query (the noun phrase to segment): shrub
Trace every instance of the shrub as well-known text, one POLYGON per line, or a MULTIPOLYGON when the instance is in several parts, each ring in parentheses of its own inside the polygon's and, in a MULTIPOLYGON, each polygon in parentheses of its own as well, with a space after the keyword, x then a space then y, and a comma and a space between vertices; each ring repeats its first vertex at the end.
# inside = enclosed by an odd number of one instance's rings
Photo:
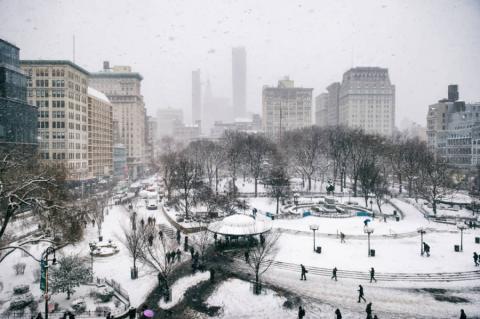
POLYGON ((18 285, 13 287, 13 291, 14 295, 20 295, 29 292, 29 285, 23 284, 22 285, 18 285))
POLYGON ((20 295, 15 295, 12 299, 9 306, 9 309, 13 310, 17 310, 25 308, 27 306, 32 303, 34 299, 32 294, 31 293, 28 293, 20 295))
POLYGON ((72 301, 71 306, 74 312, 77 314, 85 312, 86 308, 86 303, 84 299, 80 298, 79 298, 72 301))
POLYGON ((102 302, 107 302, 111 300, 114 294, 114 290, 113 289, 109 287, 104 287, 106 288, 99 289, 96 294, 96 297, 102 302))
POLYGON ((13 267, 15 271, 16 275, 23 275, 26 267, 26 264, 24 263, 17 263, 13 265, 13 267))

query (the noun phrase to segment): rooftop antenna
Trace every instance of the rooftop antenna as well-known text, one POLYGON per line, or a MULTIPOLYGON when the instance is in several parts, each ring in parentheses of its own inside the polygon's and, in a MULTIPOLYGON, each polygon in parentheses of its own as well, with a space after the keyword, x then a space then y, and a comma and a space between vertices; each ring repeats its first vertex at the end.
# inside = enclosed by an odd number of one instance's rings
POLYGON ((75 36, 73 33, 73 63, 75 63, 75 36))

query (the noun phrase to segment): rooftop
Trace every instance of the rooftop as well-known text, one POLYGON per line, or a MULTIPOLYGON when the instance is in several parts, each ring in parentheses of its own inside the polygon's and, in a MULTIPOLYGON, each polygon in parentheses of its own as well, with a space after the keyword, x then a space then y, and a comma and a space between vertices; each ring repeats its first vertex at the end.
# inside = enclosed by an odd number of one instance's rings
POLYGON ((33 66, 38 65, 67 65, 87 75, 90 75, 90 72, 89 72, 83 68, 72 62, 68 60, 20 60, 20 64, 23 65, 29 65, 33 66))
POLYGON ((137 79, 142 82, 143 78, 138 72, 95 72, 90 74, 91 79, 92 78, 132 78, 137 79))
POLYGON ((2 42, 8 45, 16 48, 19 49, 16 45, 12 44, 12 43, 0 38, 0 42, 2 42))
POLYGON ((106 95, 103 93, 91 87, 88 87, 88 95, 92 96, 107 103, 111 103, 110 102, 106 95))

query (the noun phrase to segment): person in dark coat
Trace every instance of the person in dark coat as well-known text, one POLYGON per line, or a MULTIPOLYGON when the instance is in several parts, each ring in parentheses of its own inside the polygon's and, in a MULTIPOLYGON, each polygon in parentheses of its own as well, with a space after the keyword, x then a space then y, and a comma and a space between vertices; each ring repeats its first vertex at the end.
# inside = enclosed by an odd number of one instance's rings
POLYGON ((41 313, 42 312, 39 312, 36 317, 36 319, 43 319, 43 317, 41 313))
POLYGON ((192 260, 194 256, 194 251, 195 253, 193 246, 190 246, 190 250, 189 248, 191 256, 192 260))
POLYGON ((478 260, 479 258, 478 254, 475 252, 473 254, 473 258, 475 266, 479 266, 478 260))
POLYGON ((378 316, 376 315, 374 315, 373 319, 378 319, 378 316))
POLYGON ((212 267, 209 269, 210 273, 210 282, 213 283, 214 281, 215 271, 213 267, 212 267))
POLYGON ((337 308, 335 311, 336 319, 342 319, 342 316, 340 310, 337 308))
POLYGON ((69 312, 69 317, 67 318, 71 319, 75 319, 75 315, 73 313, 69 312))
POLYGON ((463 309, 461 309, 460 318, 461 319, 467 319, 467 317, 463 309))
POLYGON ((176 239, 178 244, 180 244, 181 240, 181 234, 180 230, 177 230, 177 232, 176 239))
POLYGON ((370 273, 370 283, 374 280, 376 283, 377 281, 375 277, 375 270, 372 266, 371 268, 370 273))
POLYGON ((346 242, 345 239, 345 235, 342 231, 340 234, 341 243, 345 243, 346 242))
POLYGON ((367 319, 372 319, 372 303, 370 303, 372 302, 368 303, 365 312, 366 310, 367 315, 367 319))
POLYGON ((304 318, 305 314, 305 310, 304 309, 302 306, 299 306, 298 317, 300 319, 304 318))
POLYGON ((363 286, 361 285, 359 285, 358 294, 359 292, 358 301, 359 304, 361 299, 365 302, 366 302, 366 299, 364 297, 364 293, 363 286))
POLYGON ((131 319, 135 319, 136 315, 136 309, 134 307, 130 307, 129 311, 128 312, 128 318, 131 319))
POLYGON ((181 258, 181 250, 179 249, 177 249, 176 253, 177 261, 180 262, 181 258))
POLYGON ((249 252, 247 251, 246 250, 244 254, 245 258, 245 261, 248 265, 249 261, 249 252))
POLYGON ((301 266, 301 279, 299 280, 307 280, 306 277, 306 273, 308 272, 303 264, 299 265, 301 266))
POLYGON ((426 243, 424 243, 424 251, 428 258, 429 256, 430 258, 430 246, 426 243))
POLYGON ((337 280, 337 269, 335 266, 332 271, 332 275, 331 279, 333 280, 334 278, 336 282, 337 280))

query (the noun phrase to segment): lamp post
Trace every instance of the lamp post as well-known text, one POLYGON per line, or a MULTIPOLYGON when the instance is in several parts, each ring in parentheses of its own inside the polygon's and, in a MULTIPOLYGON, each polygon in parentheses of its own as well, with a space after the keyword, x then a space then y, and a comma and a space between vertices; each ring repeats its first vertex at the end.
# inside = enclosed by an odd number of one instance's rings
POLYGON ((421 239, 421 256, 425 255, 424 254, 423 237, 423 236, 426 232, 426 231, 423 227, 419 227, 417 230, 417 231, 420 235, 421 239))
POLYGON ((364 233, 366 233, 368 237, 368 257, 372 256, 371 255, 370 242, 370 236, 374 231, 374 229, 372 227, 366 226, 364 228, 364 233))
POLYGON ((460 230, 461 234, 461 240, 460 247, 460 251, 463 252, 463 231, 468 227, 463 223, 459 223, 458 225, 457 223, 457 228, 460 230))
POLYGON ((315 251, 315 245, 316 247, 315 240, 315 233, 317 229, 318 231, 319 226, 315 224, 311 224, 313 225, 310 225, 310 228, 313 232, 313 251, 315 251))
POLYGON ((41 274, 42 276, 40 288, 44 290, 45 306, 45 319, 48 319, 48 266, 48 262, 52 260, 52 265, 56 265, 55 249, 53 246, 49 246, 42 254, 41 261, 41 274), (49 255, 53 255, 53 259, 49 259, 49 255), (42 283, 42 278, 43 280, 43 286, 42 283))
POLYGON ((93 269, 94 253, 95 248, 96 250, 95 244, 90 242, 89 245, 90 249, 91 263, 91 272, 92 276, 91 280, 93 283, 93 269))

